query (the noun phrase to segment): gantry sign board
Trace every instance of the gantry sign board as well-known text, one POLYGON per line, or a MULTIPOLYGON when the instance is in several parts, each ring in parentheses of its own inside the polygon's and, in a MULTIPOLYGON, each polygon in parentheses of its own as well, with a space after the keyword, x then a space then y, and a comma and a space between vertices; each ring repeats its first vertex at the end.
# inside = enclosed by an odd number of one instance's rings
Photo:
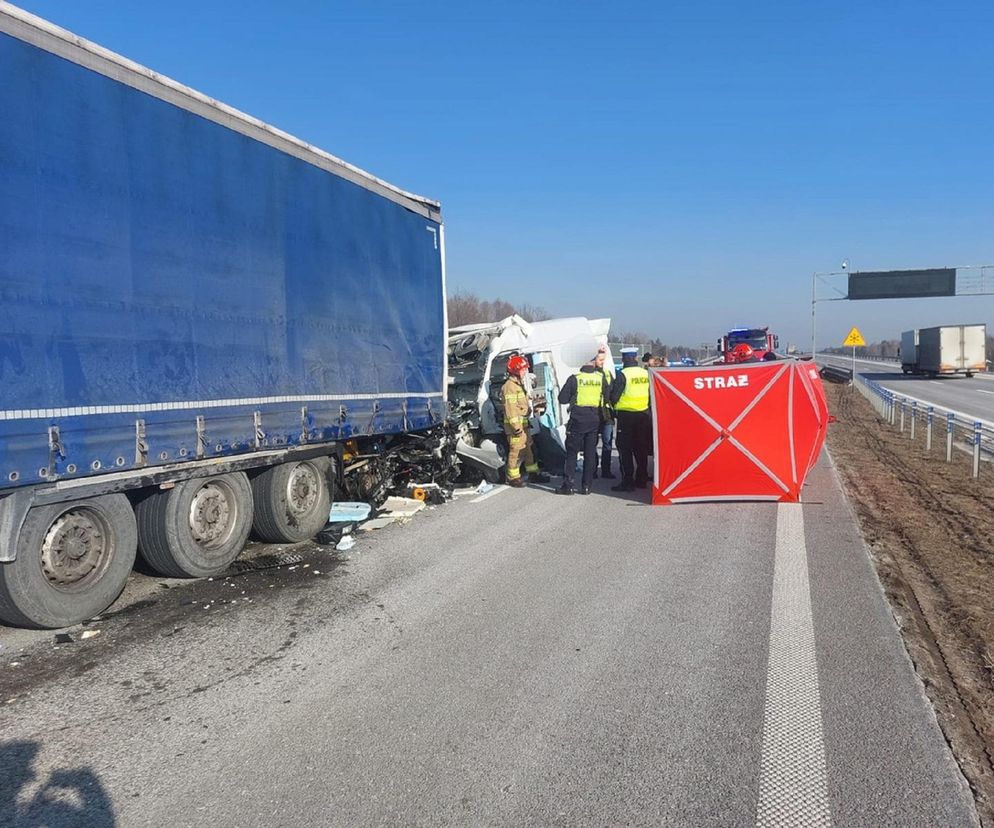
POLYGON ((843 342, 843 346, 865 346, 866 344, 865 340, 858 328, 854 326, 849 333, 843 342))
POLYGON ((849 274, 848 285, 848 300, 854 300, 926 297, 944 297, 956 295, 956 268, 935 268, 933 269, 884 271, 878 272, 854 272, 849 274))

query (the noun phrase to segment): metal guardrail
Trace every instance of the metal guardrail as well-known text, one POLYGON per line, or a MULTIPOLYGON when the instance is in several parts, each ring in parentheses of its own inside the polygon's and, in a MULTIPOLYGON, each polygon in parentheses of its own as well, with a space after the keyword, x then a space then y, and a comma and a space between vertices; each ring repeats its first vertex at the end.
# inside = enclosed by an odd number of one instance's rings
POLYGON ((909 431, 911 440, 916 440, 918 431, 923 431, 926 451, 931 452, 936 431, 945 438, 945 462, 951 462, 954 445, 972 453, 972 474, 974 478, 979 476, 981 460, 994 459, 994 423, 889 390, 878 383, 858 374, 854 385, 869 400, 881 417, 904 433, 909 431))
MULTIPOLYGON (((900 359, 897 357, 891 357, 871 356, 857 355, 856 359, 857 361, 877 363, 888 365, 900 364, 900 359)), ((830 353, 822 351, 818 355, 847 361, 851 359, 851 354, 847 353, 830 353)))

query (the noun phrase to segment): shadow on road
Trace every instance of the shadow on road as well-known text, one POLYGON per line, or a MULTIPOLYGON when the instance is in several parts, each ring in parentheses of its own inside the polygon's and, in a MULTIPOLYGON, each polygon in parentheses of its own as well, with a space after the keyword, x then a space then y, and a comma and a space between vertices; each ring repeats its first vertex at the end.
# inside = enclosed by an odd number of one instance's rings
POLYGON ((36 781, 37 775, 33 767, 39 751, 38 743, 31 741, 0 742, 0 825, 15 828, 67 828, 71 826, 86 826, 92 828, 108 828, 116 824, 110 799, 95 773, 87 768, 70 768, 53 770, 32 796, 25 796, 24 791, 36 781))

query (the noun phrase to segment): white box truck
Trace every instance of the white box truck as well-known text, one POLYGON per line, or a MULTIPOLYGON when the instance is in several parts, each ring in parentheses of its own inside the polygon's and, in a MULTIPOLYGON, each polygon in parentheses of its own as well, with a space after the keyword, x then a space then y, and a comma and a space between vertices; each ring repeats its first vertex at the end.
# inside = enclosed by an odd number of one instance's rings
POLYGON ((964 374, 971 378, 974 373, 986 370, 986 326, 982 324, 940 326, 904 331, 901 338, 901 360, 903 374, 922 374, 933 377, 943 374, 964 374))

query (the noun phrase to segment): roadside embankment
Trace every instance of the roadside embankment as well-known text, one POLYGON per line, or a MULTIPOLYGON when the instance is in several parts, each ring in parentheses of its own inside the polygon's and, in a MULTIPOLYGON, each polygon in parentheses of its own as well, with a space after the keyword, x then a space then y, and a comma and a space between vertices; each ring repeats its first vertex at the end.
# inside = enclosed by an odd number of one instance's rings
POLYGON ((994 471, 984 467, 978 480, 971 477, 970 456, 956 451, 951 463, 945 463, 942 447, 926 453, 923 439, 915 442, 882 420, 866 400, 847 386, 826 384, 830 410, 839 421, 829 427, 828 448, 842 477, 909 652, 936 711, 939 723, 977 799, 977 809, 985 826, 994 826, 994 501, 994 471))

